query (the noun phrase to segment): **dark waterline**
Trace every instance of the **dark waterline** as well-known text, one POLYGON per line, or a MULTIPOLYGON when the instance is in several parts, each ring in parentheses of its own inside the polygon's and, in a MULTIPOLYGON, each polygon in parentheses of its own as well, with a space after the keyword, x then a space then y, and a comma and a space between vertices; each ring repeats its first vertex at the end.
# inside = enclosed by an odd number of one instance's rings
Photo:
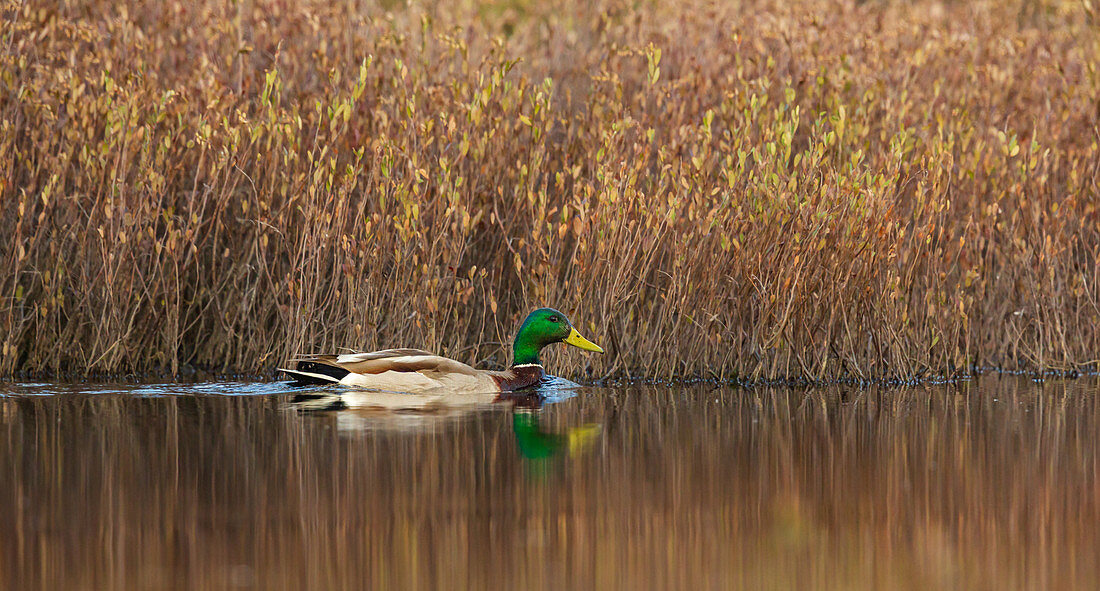
POLYGON ((531 400, 455 407, 440 403, 401 412, 382 406, 336 411, 300 410, 330 406, 331 395, 296 404, 281 384, 89 385, 0 385, 0 589, 26 589, 585 588, 1084 588, 1100 580, 1099 379, 1038 383, 1022 377, 988 376, 969 383, 897 389, 746 390, 703 387, 588 389, 539 405, 531 400))

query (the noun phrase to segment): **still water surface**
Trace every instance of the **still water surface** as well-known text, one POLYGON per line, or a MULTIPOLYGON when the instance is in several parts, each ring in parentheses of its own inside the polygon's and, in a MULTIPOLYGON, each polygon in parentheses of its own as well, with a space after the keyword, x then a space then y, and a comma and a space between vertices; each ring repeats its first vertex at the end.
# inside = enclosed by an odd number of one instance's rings
POLYGON ((895 389, 748 390, 706 387, 637 387, 553 392, 549 399, 461 405, 353 402, 360 408, 324 410, 341 404, 330 392, 312 391, 306 401, 278 383, 227 383, 159 385, 0 384, 0 589, 409 589, 514 588, 540 589, 915 588, 1094 588, 1100 580, 1100 380, 1045 382, 993 376, 958 385, 895 389))

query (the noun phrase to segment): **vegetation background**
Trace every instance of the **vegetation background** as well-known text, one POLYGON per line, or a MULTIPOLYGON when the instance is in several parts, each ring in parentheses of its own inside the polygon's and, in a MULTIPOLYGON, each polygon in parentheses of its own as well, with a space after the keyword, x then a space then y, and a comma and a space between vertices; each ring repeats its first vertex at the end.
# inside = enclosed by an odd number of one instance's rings
POLYGON ((1100 167, 1100 16, 1090 1, 854 2, 619 0, 397 2, 310 0, 0 0, 0 375, 187 370, 266 372, 294 352, 417 345, 484 366, 508 363, 508 338, 529 308, 547 304, 564 310, 609 355, 560 354, 552 363, 560 374, 819 379, 942 376, 980 366, 1033 370, 1095 370, 1100 346, 1097 172, 1100 167))

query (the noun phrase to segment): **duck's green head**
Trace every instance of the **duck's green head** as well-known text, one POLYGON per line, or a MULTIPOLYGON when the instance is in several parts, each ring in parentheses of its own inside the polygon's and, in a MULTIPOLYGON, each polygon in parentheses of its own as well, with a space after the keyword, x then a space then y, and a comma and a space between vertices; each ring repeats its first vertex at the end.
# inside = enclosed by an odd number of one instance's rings
POLYGON ((540 364, 539 352, 544 346, 554 343, 563 342, 588 351, 603 353, 603 349, 580 335, 565 316, 559 311, 549 308, 541 308, 530 313, 517 332, 513 345, 513 365, 540 364))

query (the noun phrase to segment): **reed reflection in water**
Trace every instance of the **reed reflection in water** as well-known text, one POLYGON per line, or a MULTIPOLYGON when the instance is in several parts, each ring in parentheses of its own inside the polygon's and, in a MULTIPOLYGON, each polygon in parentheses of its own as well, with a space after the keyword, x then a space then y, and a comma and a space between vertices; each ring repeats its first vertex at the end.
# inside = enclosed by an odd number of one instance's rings
POLYGON ((1097 484, 1100 381, 1090 380, 1037 384, 1025 379, 988 377, 974 383, 896 390, 757 390, 642 387, 586 390, 554 404, 508 402, 457 409, 301 411, 280 386, 270 384, 100 388, 21 385, 7 387, 0 408, 0 588, 90 589, 561 588, 1083 588, 1100 581, 1100 488, 1097 484))

